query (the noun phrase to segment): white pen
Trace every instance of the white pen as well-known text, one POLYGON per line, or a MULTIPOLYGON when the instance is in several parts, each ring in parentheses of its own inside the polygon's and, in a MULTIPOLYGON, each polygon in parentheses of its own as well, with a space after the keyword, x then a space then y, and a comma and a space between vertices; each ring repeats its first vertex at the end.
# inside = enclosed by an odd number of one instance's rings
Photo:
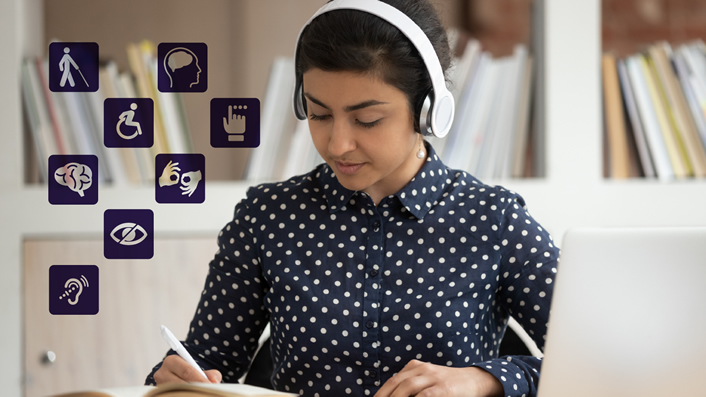
POLYGON ((163 338, 168 344, 172 350, 173 350, 189 364, 194 368, 208 380, 208 378, 177 338, 173 335, 171 331, 163 325, 161 325, 161 334, 163 338))

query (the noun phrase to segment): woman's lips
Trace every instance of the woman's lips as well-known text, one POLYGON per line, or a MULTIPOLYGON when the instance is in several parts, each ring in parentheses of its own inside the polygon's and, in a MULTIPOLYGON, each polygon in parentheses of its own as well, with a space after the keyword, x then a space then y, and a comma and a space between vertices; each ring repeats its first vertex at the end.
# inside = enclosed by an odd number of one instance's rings
POLYGON ((356 173, 364 164, 365 163, 348 163, 340 162, 336 161, 335 163, 337 168, 339 172, 345 175, 352 175, 356 173))

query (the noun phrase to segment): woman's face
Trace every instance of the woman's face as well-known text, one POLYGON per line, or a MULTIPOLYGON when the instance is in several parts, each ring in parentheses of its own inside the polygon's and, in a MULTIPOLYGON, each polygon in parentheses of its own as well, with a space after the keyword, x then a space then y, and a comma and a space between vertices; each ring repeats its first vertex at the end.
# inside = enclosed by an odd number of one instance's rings
POLYGON ((397 192, 413 178, 426 160, 417 158, 416 154, 421 144, 421 136, 415 132, 406 96, 402 91, 374 77, 351 72, 330 72, 315 68, 303 73, 303 85, 307 106, 310 132, 317 151, 333 170, 341 184, 350 190, 363 191, 369 194, 377 205, 383 197, 397 192))

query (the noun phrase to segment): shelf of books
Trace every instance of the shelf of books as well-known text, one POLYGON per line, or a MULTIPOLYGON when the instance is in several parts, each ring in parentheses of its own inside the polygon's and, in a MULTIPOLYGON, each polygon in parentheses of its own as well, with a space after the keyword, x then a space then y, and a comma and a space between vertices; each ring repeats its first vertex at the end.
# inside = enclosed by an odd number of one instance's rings
MULTIPOLYGON (((34 150, 26 165, 32 172, 26 172, 30 181, 46 183, 46 161, 51 154, 95 154, 99 158, 102 180, 107 185, 131 187, 149 185, 155 180, 154 157, 160 153, 190 153, 194 150, 181 94, 163 93, 157 90, 156 44, 146 40, 139 43, 128 43, 127 48, 131 71, 119 71, 115 62, 111 61, 100 67, 100 86, 97 92, 53 92, 49 90, 47 76, 49 66, 45 58, 35 57, 25 59, 22 68, 22 88, 24 113, 31 133, 29 138, 34 150), (151 98, 155 105, 155 144, 150 148, 106 148, 103 144, 103 102, 108 98, 136 98, 151 98)), ((533 59, 527 45, 518 44, 511 56, 496 57, 483 49, 477 40, 466 38, 465 43, 457 43, 461 35, 457 30, 450 30, 451 46, 459 48, 450 77, 450 85, 457 103, 456 119, 448 138, 431 140, 436 151, 450 167, 467 171, 483 180, 534 177, 537 159, 533 158, 536 131, 532 131, 533 59)), ((293 58, 278 57, 273 62, 262 106, 261 129, 261 144, 251 154, 243 179, 247 181, 280 180, 307 172, 322 161, 312 144, 308 129, 308 122, 296 120, 290 108, 294 81, 293 58)))
POLYGON ((25 59, 22 66, 21 84, 25 117, 28 122, 35 155, 28 160, 28 167, 37 170, 32 178, 46 184, 47 159, 54 154, 96 154, 99 160, 102 181, 116 186, 129 185, 143 185, 154 181, 154 156, 159 153, 190 153, 194 150, 181 94, 163 93, 157 90, 157 71, 156 49, 155 44, 146 40, 138 44, 127 43, 127 50, 131 71, 119 71, 115 62, 111 61, 99 68, 99 89, 94 92, 55 92, 50 90, 48 80, 49 66, 46 58, 36 57, 25 59), (107 148, 103 141, 103 121, 104 101, 108 98, 139 98, 152 98, 156 110, 154 120, 154 145, 150 148, 107 148))
POLYGON ((654 179, 664 182, 706 178, 706 46, 702 40, 706 35, 697 10, 706 11, 706 2, 680 2, 647 4, 617 0, 603 0, 603 42, 602 71, 604 118, 604 175, 614 179, 637 178, 654 179), (661 35, 659 40, 649 40, 661 35))
MULTIPOLYGON (((154 201, 155 172, 154 159, 158 153, 192 153, 198 145, 209 169, 228 167, 220 162, 226 149, 216 149, 203 144, 209 133, 208 118, 188 107, 208 100, 213 94, 162 93, 157 88, 156 42, 144 39, 124 42, 125 54, 116 53, 121 44, 113 35, 107 36, 84 21, 76 22, 108 43, 110 57, 102 58, 99 70, 99 89, 95 92, 52 92, 48 86, 47 42, 32 51, 41 55, 24 57, 21 62, 21 86, 22 112, 25 125, 22 202, 33 202, 68 232, 76 225, 76 231, 98 231, 100 226, 81 217, 80 222, 69 222, 73 209, 51 210, 46 203, 47 158, 53 154, 96 154, 100 164, 100 200, 94 209, 84 210, 99 216, 101 210, 132 205, 158 210, 161 214, 173 212, 154 201), (155 144, 150 148, 110 148, 103 145, 104 127, 103 102, 110 98, 136 98, 150 98, 154 103, 155 144)), ((545 173, 545 153, 542 71, 542 35, 526 33, 522 42, 510 49, 506 42, 502 55, 495 55, 462 26, 448 28, 449 43, 454 52, 453 66, 447 75, 457 106, 453 129, 445 139, 428 138, 449 167, 467 171, 487 183, 501 183, 520 188, 530 196, 539 196, 545 173)), ((260 145, 248 153, 241 169, 234 172, 235 178, 207 180, 205 205, 180 210, 183 214, 191 213, 200 221, 190 224, 191 230, 216 230, 248 188, 258 182, 283 180, 309 171, 322 161, 311 141, 307 122, 296 120, 291 109, 291 95, 294 83, 293 61, 291 56, 273 56, 264 85, 261 103, 260 145)), ((544 8, 523 6, 519 18, 541 18, 544 8)), ((165 230, 183 229, 178 216, 169 216, 162 226, 165 230)), ((46 36, 68 33, 56 27, 55 16, 47 17, 47 26, 55 26, 46 36)), ((93 7, 92 12, 119 12, 109 6, 93 7)), ((68 31, 69 36, 88 38, 85 34, 68 31)), ((232 157, 239 157, 243 152, 233 152, 232 157)), ((257 48, 271 46, 258 42, 257 48)))

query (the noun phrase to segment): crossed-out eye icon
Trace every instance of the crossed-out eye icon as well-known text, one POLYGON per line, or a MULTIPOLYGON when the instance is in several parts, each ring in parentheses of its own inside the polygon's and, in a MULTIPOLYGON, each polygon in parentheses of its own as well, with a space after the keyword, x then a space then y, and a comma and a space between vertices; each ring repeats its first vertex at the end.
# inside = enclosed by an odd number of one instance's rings
POLYGON ((154 251, 154 215, 152 211, 147 209, 109 209, 104 212, 104 255, 106 259, 149 259, 153 257, 154 251))
POLYGON ((143 227, 133 222, 126 222, 117 226, 111 231, 110 235, 113 240, 119 244, 127 246, 136 245, 144 241, 147 236, 147 233, 143 227))

